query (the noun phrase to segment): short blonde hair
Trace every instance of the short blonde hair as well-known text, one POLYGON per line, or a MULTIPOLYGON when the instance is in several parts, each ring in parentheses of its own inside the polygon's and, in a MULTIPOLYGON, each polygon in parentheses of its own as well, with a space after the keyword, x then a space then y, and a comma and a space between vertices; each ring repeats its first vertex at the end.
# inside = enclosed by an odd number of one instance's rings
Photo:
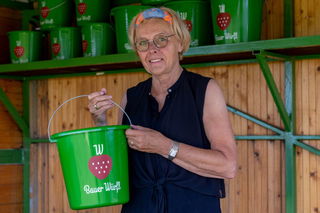
MULTIPOLYGON (((179 53, 180 59, 181 61, 183 53, 187 51, 189 49, 190 43, 191 37, 190 39, 190 34, 186 26, 186 25, 176 12, 171 9, 165 7, 161 7, 158 9, 160 9, 167 12, 168 13, 172 16, 172 24, 170 24, 171 28, 173 32, 178 38, 181 42, 183 47, 182 52, 179 53)), ((138 14, 132 19, 132 20, 130 24, 128 32, 128 36, 131 46, 133 50, 137 51, 135 45, 136 31, 136 22, 139 15, 139 14, 144 13, 142 12, 138 14)))

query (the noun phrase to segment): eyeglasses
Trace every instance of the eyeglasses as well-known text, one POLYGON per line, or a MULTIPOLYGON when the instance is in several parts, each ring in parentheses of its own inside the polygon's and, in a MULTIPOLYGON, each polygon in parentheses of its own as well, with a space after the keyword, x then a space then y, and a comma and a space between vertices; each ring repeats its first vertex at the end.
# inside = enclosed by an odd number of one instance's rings
POLYGON ((175 34, 170 35, 158 34, 157 35, 156 34, 152 40, 140 40, 135 42, 136 49, 141 52, 144 52, 148 50, 149 48, 149 43, 152 41, 154 45, 158 48, 163 48, 167 46, 168 42, 168 38, 175 35, 175 34))

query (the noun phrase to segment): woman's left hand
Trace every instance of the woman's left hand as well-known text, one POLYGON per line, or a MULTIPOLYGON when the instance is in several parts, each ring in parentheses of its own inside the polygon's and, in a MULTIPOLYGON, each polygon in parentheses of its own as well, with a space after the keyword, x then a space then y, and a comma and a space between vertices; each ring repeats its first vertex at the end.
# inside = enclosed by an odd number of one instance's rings
POLYGON ((128 145, 133 149, 144 152, 152 153, 156 153, 165 156, 167 155, 169 151, 172 144, 172 140, 169 139, 159 132, 155 130, 149 128, 141 127, 143 126, 132 125, 131 129, 126 130, 126 134, 128 142, 128 145))

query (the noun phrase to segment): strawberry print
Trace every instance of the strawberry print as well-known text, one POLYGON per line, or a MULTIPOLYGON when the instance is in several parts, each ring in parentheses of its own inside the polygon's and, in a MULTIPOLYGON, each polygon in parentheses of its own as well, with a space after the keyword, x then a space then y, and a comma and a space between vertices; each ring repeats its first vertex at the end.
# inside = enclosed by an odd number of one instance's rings
POLYGON ((186 25, 189 32, 193 31, 192 30, 192 22, 189 20, 184 20, 185 25, 186 25))
POLYGON ((87 8, 87 4, 82 2, 81 1, 78 5, 78 11, 81 15, 85 14, 87 8))
POLYGON ((223 4, 224 5, 219 5, 220 12, 217 16, 217 24, 221 30, 225 30, 229 27, 231 20, 231 15, 229 13, 225 12, 225 5, 223 4))
POLYGON ((99 155, 91 157, 88 163, 88 166, 91 173, 96 177, 101 180, 106 178, 109 174, 112 168, 112 160, 110 156, 106 155, 99 155))
POLYGON ((22 57, 24 54, 24 47, 20 46, 16 46, 14 49, 14 53, 18 59, 19 58, 22 57))
POLYGON ((44 19, 45 17, 46 19, 49 14, 49 8, 47 6, 43 6, 45 7, 42 7, 40 13, 41 11, 41 15, 44 19))
POLYGON ((52 46, 52 51, 54 55, 58 55, 60 51, 61 48, 59 43, 54 43, 52 46))
POLYGON ((82 46, 83 52, 86 52, 88 47, 88 41, 86 40, 82 40, 82 46))

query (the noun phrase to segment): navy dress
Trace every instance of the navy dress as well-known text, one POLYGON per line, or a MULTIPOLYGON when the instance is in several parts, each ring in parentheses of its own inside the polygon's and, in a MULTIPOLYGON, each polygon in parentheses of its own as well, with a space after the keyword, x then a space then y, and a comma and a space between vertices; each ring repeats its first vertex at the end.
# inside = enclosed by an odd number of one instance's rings
MULTIPOLYGON (((129 154, 130 182, 130 199, 129 203, 123 205, 122 213, 220 213, 220 198, 225 196, 224 182, 223 179, 211 178, 203 177, 188 171, 175 164, 169 160, 157 154, 146 153, 130 149, 129 154)), ((131 119, 133 124, 157 130, 167 137, 178 142, 201 148, 210 149, 210 144, 205 134, 202 116, 206 89, 210 78, 204 77, 200 75, 184 70, 178 80, 172 87, 168 89, 168 94, 162 109, 159 113, 157 101, 150 95, 152 82, 151 78, 127 90, 127 104, 125 110, 131 119)), ((123 124, 129 124, 124 115, 123 124)))

